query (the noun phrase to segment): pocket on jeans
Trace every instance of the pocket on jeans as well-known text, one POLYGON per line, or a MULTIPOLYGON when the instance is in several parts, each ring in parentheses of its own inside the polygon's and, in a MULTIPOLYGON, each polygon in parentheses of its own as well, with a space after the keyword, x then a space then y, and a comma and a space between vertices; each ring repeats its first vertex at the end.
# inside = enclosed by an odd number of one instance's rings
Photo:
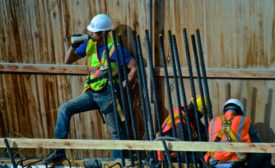
POLYGON ((101 112, 104 112, 102 113, 106 114, 110 112, 112 112, 113 108, 112 99, 111 95, 107 95, 109 96, 101 96, 99 101, 98 104, 99 107, 101 112))

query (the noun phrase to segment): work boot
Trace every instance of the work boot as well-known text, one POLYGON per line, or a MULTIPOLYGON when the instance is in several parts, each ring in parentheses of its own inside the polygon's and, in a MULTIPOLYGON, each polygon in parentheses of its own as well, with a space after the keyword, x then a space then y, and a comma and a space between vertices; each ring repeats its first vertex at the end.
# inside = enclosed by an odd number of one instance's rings
POLYGON ((43 159, 42 162, 43 164, 56 163, 63 161, 67 159, 66 156, 65 152, 64 150, 60 151, 59 150, 55 150, 46 157, 48 158, 43 159))

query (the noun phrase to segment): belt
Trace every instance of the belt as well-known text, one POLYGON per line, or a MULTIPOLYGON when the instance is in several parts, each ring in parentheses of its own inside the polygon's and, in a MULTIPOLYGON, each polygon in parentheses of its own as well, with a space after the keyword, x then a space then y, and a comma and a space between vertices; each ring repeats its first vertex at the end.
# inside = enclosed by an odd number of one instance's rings
MULTIPOLYGON (((109 80, 108 75, 109 74, 103 74, 102 76, 92 79, 87 79, 87 84, 93 83, 99 81, 103 79, 105 79, 109 80)), ((116 79, 114 80, 118 79, 118 76, 117 75, 111 78, 114 79, 116 79)))
POLYGON ((90 75, 87 80, 87 84, 93 83, 101 80, 106 78, 107 80, 108 78, 108 74, 103 74, 102 76, 92 79, 90 79, 90 75))

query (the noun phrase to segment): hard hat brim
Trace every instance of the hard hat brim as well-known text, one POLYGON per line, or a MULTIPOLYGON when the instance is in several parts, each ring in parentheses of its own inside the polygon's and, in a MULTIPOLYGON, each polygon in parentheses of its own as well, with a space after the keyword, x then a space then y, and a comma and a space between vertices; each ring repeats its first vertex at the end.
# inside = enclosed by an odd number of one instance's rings
POLYGON ((112 30, 112 27, 105 29, 99 29, 101 30, 94 28, 89 24, 87 27, 87 30, 91 32, 97 32, 104 31, 108 31, 112 30))
POLYGON ((93 28, 91 25, 88 25, 87 28, 88 31, 93 32, 98 32, 98 30, 93 28))

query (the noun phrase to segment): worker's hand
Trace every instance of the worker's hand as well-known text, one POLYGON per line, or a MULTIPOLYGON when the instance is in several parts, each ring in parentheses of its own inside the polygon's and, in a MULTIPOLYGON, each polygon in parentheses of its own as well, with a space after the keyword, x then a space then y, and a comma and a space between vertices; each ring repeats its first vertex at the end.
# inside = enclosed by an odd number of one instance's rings
POLYGON ((80 45, 82 43, 75 43, 71 45, 74 49, 77 49, 80 45))
POLYGON ((73 43, 75 44, 71 44, 72 48, 76 49, 77 48, 79 47, 81 43, 73 43))

